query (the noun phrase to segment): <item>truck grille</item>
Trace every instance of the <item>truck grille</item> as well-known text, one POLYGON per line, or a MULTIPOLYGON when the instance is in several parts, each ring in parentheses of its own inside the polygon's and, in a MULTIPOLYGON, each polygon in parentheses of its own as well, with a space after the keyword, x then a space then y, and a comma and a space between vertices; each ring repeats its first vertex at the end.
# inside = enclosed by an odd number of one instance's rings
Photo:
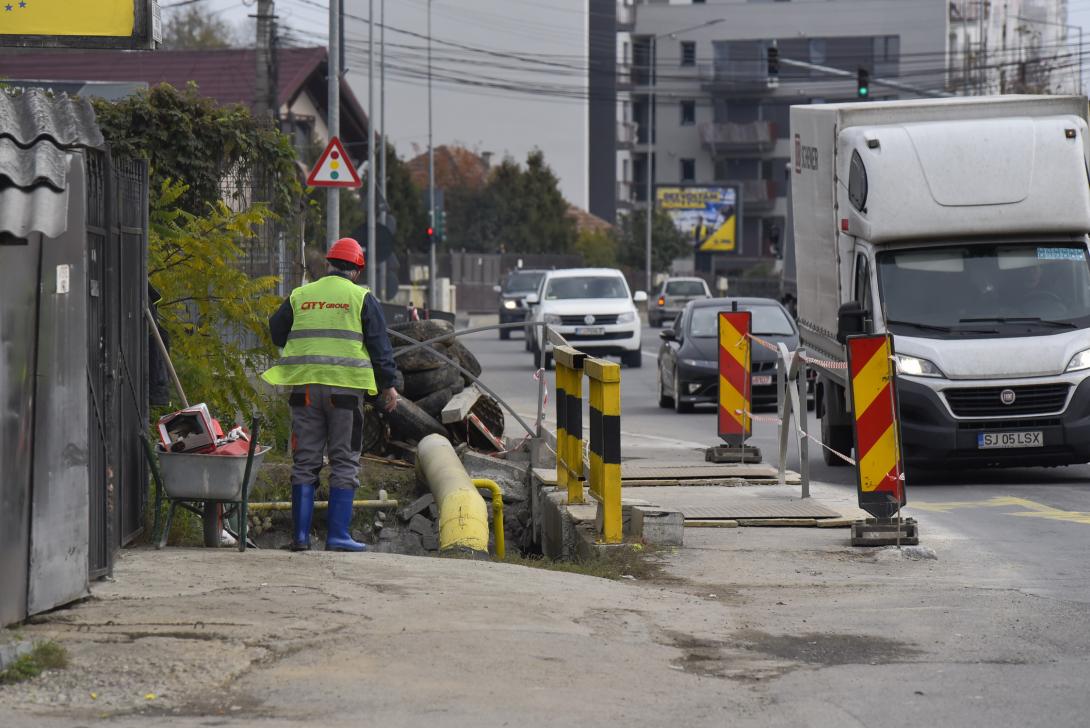
POLYGON ((594 322, 591 324, 585 320, 586 314, 577 314, 573 315, 562 315, 561 318, 562 325, 568 326, 611 325, 617 324, 618 314, 608 314, 594 315, 594 322))
POLYGON ((944 393, 953 413, 960 417, 1006 417, 1017 415, 1052 413, 1062 410, 1067 401, 1070 385, 1065 383, 1007 387, 992 387, 948 389, 944 393), (1004 404, 1001 398, 1001 393, 1009 389, 1015 393, 1015 400, 1010 404, 1004 404))

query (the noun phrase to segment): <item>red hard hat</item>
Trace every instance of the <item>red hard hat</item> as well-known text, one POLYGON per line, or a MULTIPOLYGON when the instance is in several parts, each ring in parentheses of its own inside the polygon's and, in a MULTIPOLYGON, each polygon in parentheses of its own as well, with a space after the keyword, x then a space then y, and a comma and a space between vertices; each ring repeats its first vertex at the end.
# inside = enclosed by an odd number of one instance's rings
POLYGON ((365 259, 363 250, 357 241, 351 238, 343 238, 336 241, 329 250, 326 257, 327 260, 339 260, 351 263, 360 268, 365 267, 365 259))

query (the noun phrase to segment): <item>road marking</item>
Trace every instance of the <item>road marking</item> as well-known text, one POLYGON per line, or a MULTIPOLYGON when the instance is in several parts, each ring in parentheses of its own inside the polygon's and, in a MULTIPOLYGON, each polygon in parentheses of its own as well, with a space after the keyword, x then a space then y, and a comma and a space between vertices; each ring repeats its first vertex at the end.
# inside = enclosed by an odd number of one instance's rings
POLYGON ((646 357, 657 359, 657 352, 650 352, 641 349, 641 354, 646 357))
POLYGON ((1024 510, 1003 514, 1019 517, 1039 518, 1090 525, 1090 512, 1067 511, 1055 508, 1026 499, 1011 497, 994 497, 988 500, 978 501, 967 501, 940 503, 914 502, 909 504, 910 508, 926 511, 945 513, 960 508, 992 507, 999 508, 1020 508, 1024 510))

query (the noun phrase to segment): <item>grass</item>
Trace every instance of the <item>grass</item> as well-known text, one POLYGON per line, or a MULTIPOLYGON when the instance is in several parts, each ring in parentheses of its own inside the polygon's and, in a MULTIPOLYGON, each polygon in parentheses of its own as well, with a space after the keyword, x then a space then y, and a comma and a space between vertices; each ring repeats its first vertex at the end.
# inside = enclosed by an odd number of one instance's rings
POLYGON ((567 573, 573 573, 613 580, 620 580, 625 577, 631 577, 637 580, 657 580, 663 578, 664 571, 655 549, 637 544, 627 544, 622 548, 612 549, 604 555, 592 559, 573 561, 557 561, 542 557, 529 557, 511 553, 507 553, 504 563, 567 573))
POLYGON ((30 652, 18 658, 6 669, 0 672, 0 684, 11 684, 25 681, 39 676, 43 671, 53 669, 62 669, 68 666, 68 657, 64 647, 52 641, 45 641, 36 644, 30 652))

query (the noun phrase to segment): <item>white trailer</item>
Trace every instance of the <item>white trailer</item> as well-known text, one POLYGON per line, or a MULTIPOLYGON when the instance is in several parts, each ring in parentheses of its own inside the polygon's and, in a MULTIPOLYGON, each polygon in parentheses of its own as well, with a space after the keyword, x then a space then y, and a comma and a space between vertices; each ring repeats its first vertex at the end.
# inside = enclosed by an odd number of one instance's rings
MULTIPOLYGON (((792 107, 792 205, 800 329, 804 346, 821 359, 844 362, 843 338, 851 333, 893 332, 898 353, 903 445, 907 461, 920 464, 1056 464, 1090 462, 1090 267, 1086 245, 1090 224, 1090 145, 1087 136, 1087 100, 1082 97, 1002 96, 792 107)), ((820 370, 816 395, 824 442, 842 453, 851 449, 851 418, 845 393, 845 371, 831 366, 820 370)), ((842 462, 826 452, 829 464, 842 462)))

